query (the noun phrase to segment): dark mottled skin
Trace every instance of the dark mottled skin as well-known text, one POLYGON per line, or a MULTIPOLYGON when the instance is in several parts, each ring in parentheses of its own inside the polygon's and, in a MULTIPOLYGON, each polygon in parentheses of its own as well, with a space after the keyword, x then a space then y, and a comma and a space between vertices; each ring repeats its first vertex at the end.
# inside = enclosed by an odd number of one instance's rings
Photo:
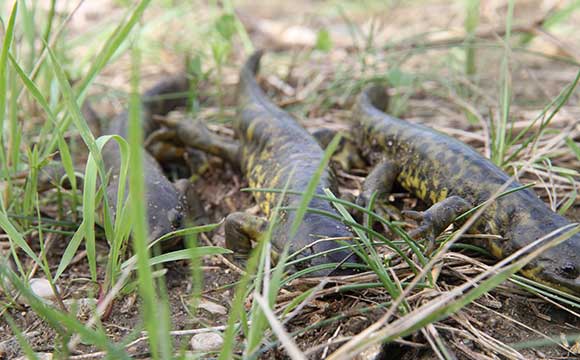
MULTIPOLYGON (((178 189, 167 179, 158 163, 152 155, 144 151, 144 176, 146 192, 148 221, 150 237, 152 240, 182 227, 184 220, 188 219, 193 222, 204 218, 203 210, 196 196, 185 189, 178 189)), ((145 134, 150 133, 155 126, 152 117, 156 115, 163 115, 179 106, 185 105, 185 98, 165 100, 160 98, 164 95, 188 91, 188 81, 183 75, 162 81, 143 94, 142 121, 145 134)), ((120 156, 117 143, 113 141, 109 141, 103 150, 103 156, 107 170, 112 174, 107 190, 107 194, 110 205, 114 207, 117 200, 118 176, 120 165, 120 156)), ((128 112, 124 111, 111 121, 105 134, 116 134, 127 138, 128 112)))
MULTIPOLYGON (((317 141, 288 114, 269 101, 256 81, 255 76, 258 70, 261 53, 251 57, 241 71, 238 98, 238 115, 235 121, 234 127, 241 144, 240 162, 252 188, 283 188, 287 185, 290 190, 305 191, 308 184, 322 160, 324 153, 317 141)), ((295 236, 289 239, 290 227, 294 219, 295 212, 283 212, 273 235, 273 244, 279 251, 290 242, 290 253, 310 245, 316 240, 322 238, 342 237, 347 238, 352 237, 350 231, 340 222, 321 215, 307 213, 304 218, 295 236)), ((278 201, 278 196, 271 193, 255 193, 255 199, 268 217, 278 201)), ((336 195, 337 187, 331 171, 324 169, 315 193, 324 195, 323 188, 330 188, 336 195)), ((352 255, 347 251, 340 251, 316 258, 316 263, 339 262, 352 255)), ((339 245, 331 240, 312 245, 304 255, 318 253, 334 248, 339 245)), ((329 202, 314 198, 309 207, 336 213, 329 202)), ((282 206, 297 207, 301 201, 301 196, 286 196, 282 206)))
MULTIPOLYGON (((373 163, 385 162, 393 165, 395 181, 430 206, 453 196, 461 198, 474 205, 481 204, 500 189, 506 182, 511 182, 505 190, 521 186, 487 159, 465 144, 430 128, 392 117, 382 112, 388 102, 386 90, 380 87, 368 87, 360 96, 353 115, 353 130, 365 157, 373 163)), ((486 247, 496 258, 502 258, 557 229, 572 224, 567 219, 555 213, 528 188, 495 200, 483 214, 470 231, 480 233, 500 235, 503 240, 480 240, 477 244, 486 247)), ((580 233, 544 252, 530 263, 523 271, 525 276, 578 295, 580 291, 580 233)))
MULTIPOLYGON (((305 191, 310 180, 316 171, 323 158, 324 153, 318 142, 289 115, 269 100, 258 84, 255 77, 258 70, 261 53, 257 53, 251 56, 241 71, 238 93, 238 112, 233 125, 240 144, 228 143, 212 134, 200 123, 188 123, 179 127, 177 132, 183 142, 189 145, 225 158, 239 166, 247 178, 251 188, 273 188, 282 189, 287 185, 290 190, 305 191)), ((294 236, 290 237, 290 230, 295 215, 295 211, 280 211, 278 223, 271 239, 275 251, 281 252, 287 244, 291 253, 307 248, 301 252, 301 257, 334 249, 341 245, 332 240, 316 242, 316 240, 336 237, 346 239, 352 238, 352 234, 342 222, 320 215, 307 213, 294 236)), ((234 213, 226 218, 226 241, 229 247, 246 254, 249 250, 249 239, 255 240, 267 227, 267 223, 243 213, 234 213)), ((301 263, 297 268, 302 268, 329 263, 340 263, 346 259, 353 262, 354 256, 351 251, 339 250, 301 263)), ((268 219, 278 202, 279 194, 255 192, 254 197, 268 219)), ((331 171, 324 169, 315 193, 324 195, 323 189, 328 188, 337 193, 337 187, 331 171)), ((329 202, 313 198, 310 207, 338 214, 329 202)), ((299 207, 301 195, 286 195, 282 203, 283 207, 299 207)), ((309 274, 312 275, 327 275, 329 270, 309 274)))

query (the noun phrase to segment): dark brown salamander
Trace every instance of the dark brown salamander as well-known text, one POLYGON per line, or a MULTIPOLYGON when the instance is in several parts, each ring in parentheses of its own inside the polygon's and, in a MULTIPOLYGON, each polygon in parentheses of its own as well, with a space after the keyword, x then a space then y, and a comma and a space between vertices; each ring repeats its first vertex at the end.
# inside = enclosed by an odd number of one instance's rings
MULTIPOLYGON (((420 229, 432 238, 442 231, 461 213, 489 199, 505 184, 509 183, 507 191, 521 186, 487 159, 465 144, 430 128, 392 117, 384 113, 381 109, 386 109, 388 100, 385 87, 370 87, 362 91, 352 117, 354 134, 365 157, 376 166, 363 184, 362 203, 367 201, 375 190, 382 195, 389 193, 396 182, 432 207, 424 212, 415 214, 422 222, 420 229)), ((477 240, 477 244, 487 248, 496 258, 503 258, 551 232, 571 224, 568 220, 552 211, 530 188, 519 190, 493 201, 469 231, 480 233, 500 235, 502 239, 477 240)), ((580 296, 580 233, 547 250, 526 266, 522 272, 527 277, 580 296)))
MULTIPOLYGON (((188 221, 194 224, 207 220, 205 214, 198 198, 194 192, 188 190, 186 184, 180 184, 176 186, 165 176, 159 164, 152 155, 145 151, 143 160, 149 230, 150 239, 153 240, 163 235, 180 228, 188 221)), ((142 111, 142 124, 146 135, 153 131, 155 126, 153 119, 154 115, 164 115, 177 107, 185 105, 186 99, 183 95, 188 89, 189 83, 185 76, 176 76, 160 82, 143 94, 142 111), (181 97, 173 98, 167 98, 168 96, 182 93, 181 97)), ((120 156, 118 146, 115 141, 110 141, 103 149, 102 154, 107 169, 111 174, 111 178, 107 188, 107 194, 110 206, 115 206, 117 199, 118 177, 120 166, 120 156)), ((115 134, 127 138, 128 110, 113 118, 104 134, 115 134)))
MULTIPOLYGON (((287 185, 289 190, 304 191, 322 160, 324 153, 317 141, 290 116, 267 98, 255 79, 262 53, 258 52, 251 56, 241 70, 238 94, 238 112, 233 124, 239 143, 222 139, 213 134, 200 122, 182 122, 177 125, 177 133, 181 141, 188 145, 222 157, 239 166, 253 188, 273 188, 282 189, 287 185)), ((350 240, 353 235, 346 226, 339 221, 315 213, 306 213, 294 237, 289 234, 295 215, 295 211, 282 211, 272 236, 272 244, 275 251, 280 252, 287 246, 290 254, 302 250, 300 258, 312 255, 321 255, 301 262, 296 267, 300 269, 332 263, 341 263, 346 260, 355 261, 352 251, 343 249, 337 250, 341 245, 337 241, 328 239, 350 240)), ((228 215, 225 221, 226 240, 227 246, 238 254, 247 255, 251 249, 251 240, 257 240, 269 226, 267 220, 245 213, 239 212, 228 215)), ((279 194, 255 192, 254 197, 266 216, 270 217, 279 200, 279 194)), ((336 193, 337 189, 331 170, 324 170, 316 189, 316 194, 324 194, 323 189, 328 188, 336 193)), ((310 207, 338 214, 329 202, 315 198, 310 203, 310 207)), ((282 203, 282 207, 297 207, 301 199, 301 195, 286 195, 282 203)), ((335 266, 326 266, 325 268, 309 274, 321 276, 334 271, 335 266)), ((338 273, 351 272, 347 269, 341 269, 338 273)))

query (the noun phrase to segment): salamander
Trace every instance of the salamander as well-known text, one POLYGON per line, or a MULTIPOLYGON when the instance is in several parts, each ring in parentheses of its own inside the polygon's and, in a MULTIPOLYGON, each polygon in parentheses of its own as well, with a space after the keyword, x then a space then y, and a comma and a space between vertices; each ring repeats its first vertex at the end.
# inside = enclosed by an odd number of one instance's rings
MULTIPOLYGON (((165 176, 161 167, 155 158, 149 152, 145 151, 143 160, 149 230, 149 236, 152 241, 161 236, 184 226, 186 221, 196 224, 207 220, 202 206, 195 192, 189 191, 187 181, 174 184, 165 176)), ((159 82, 143 94, 141 119, 145 135, 149 134, 157 126, 153 120, 154 115, 163 115, 176 108, 185 105, 186 99, 183 95, 179 97, 169 97, 173 94, 185 93, 188 89, 189 83, 187 78, 183 74, 159 82)), ((106 168, 110 173, 110 180, 106 190, 110 206, 115 206, 117 199, 118 177, 120 166, 120 153, 116 142, 110 141, 103 149, 102 153, 106 168)), ((119 135, 126 138, 128 123, 128 111, 124 111, 111 120, 104 133, 119 135)))
MULTIPOLYGON (((256 52, 247 61, 241 71, 238 89, 237 112, 233 125, 238 141, 223 139, 209 131, 201 121, 178 123, 176 132, 182 142, 190 146, 224 158, 239 167, 252 188, 282 188, 303 192, 322 161, 324 152, 314 137, 301 127, 295 119, 268 99, 256 80, 262 52, 256 52)), ((274 251, 279 253, 287 246, 290 254, 302 250, 299 257, 304 260, 290 270, 297 270, 332 263, 355 262, 357 258, 350 249, 340 249, 341 245, 338 240, 347 241, 353 237, 351 231, 340 221, 311 212, 306 213, 295 235, 291 235, 290 230, 295 217, 295 210, 281 210, 271 238, 274 251), (303 258, 316 254, 321 255, 307 260, 303 258)), ((247 256, 251 249, 251 240, 255 241, 267 230, 269 222, 263 218, 241 212, 234 212, 225 218, 226 245, 241 257, 247 256)), ((279 200, 279 195, 274 193, 254 192, 254 197, 266 218, 270 218, 279 200)), ((318 195, 324 195, 323 189, 328 188, 337 193, 336 181, 330 169, 324 169, 315 191, 318 195)), ((309 207, 339 215, 329 202, 315 197, 309 207)), ((309 276, 319 276, 350 273, 352 269, 335 267, 311 272, 309 276)), ((301 195, 285 195, 281 204, 283 208, 297 207, 301 200, 301 195)))
MULTIPOLYGON (((554 212, 529 188, 524 188, 499 168, 468 145, 430 128, 393 117, 385 113, 388 105, 388 97, 385 87, 371 85, 360 94, 352 115, 352 131, 364 158, 376 165, 363 183, 360 201, 364 205, 375 191, 383 196, 391 191, 394 184, 398 184, 431 207, 423 212, 410 212, 420 222, 419 233, 428 235, 432 239, 453 222, 456 216, 489 199, 506 185, 505 190, 517 190, 505 196, 495 199, 470 228, 469 232, 499 235, 498 239, 486 239, 476 240, 476 244, 486 248, 495 258, 504 258, 538 239, 572 223, 564 217, 554 212)), ((528 278, 580 296, 580 234, 576 233, 567 240, 545 251, 526 266, 521 272, 528 278)))

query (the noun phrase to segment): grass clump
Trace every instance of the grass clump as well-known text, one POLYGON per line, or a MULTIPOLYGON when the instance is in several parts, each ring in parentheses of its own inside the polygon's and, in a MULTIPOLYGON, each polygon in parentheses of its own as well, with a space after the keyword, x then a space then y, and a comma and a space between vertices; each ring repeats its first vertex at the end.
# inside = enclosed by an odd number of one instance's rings
MULTIPOLYGON (((243 270, 229 263, 221 246, 219 223, 182 229, 149 243, 143 199, 143 130, 140 126, 140 85, 157 75, 185 65, 194 75, 193 104, 188 110, 223 134, 231 134, 230 122, 234 112, 235 72, 245 56, 264 43, 258 35, 268 38, 268 24, 257 10, 251 20, 237 3, 205 4, 192 16, 191 4, 175 0, 161 5, 145 1, 116 2, 105 25, 72 38, 68 29, 76 14, 63 15, 54 0, 44 9, 28 1, 13 1, 2 14, 0 65, 0 216, 1 240, 5 246, 0 267, 0 311, 2 326, 12 333, 0 341, 14 340, 21 352, 32 358, 41 346, 31 336, 23 311, 43 320, 41 331, 51 333, 48 348, 58 359, 86 355, 125 359, 141 354, 160 359, 188 358, 186 337, 209 331, 220 332, 224 345, 205 354, 223 359, 252 359, 274 357, 284 353, 295 359, 311 357, 348 358, 380 343, 414 341, 431 348, 438 358, 451 358, 465 351, 465 339, 474 343, 471 353, 517 358, 529 356, 531 348, 554 343, 552 327, 533 329, 532 334, 544 340, 506 343, 473 309, 480 309, 529 332, 532 320, 510 318, 505 310, 488 307, 495 301, 516 302, 531 296, 546 304, 555 304, 574 318, 580 299, 517 275, 517 271, 537 253, 579 231, 571 226, 492 266, 482 250, 460 242, 470 237, 461 229, 440 236, 437 251, 428 255, 424 241, 408 237, 409 224, 380 216, 372 207, 363 208, 332 193, 313 194, 318 179, 314 176, 304 194, 287 189, 247 189, 303 197, 298 208, 277 207, 267 235, 257 243, 243 270), (317 267, 290 274, 286 270, 304 260, 285 251, 274 265, 270 259, 270 243, 277 215, 296 210, 295 230, 314 196, 331 202, 340 215, 326 213, 352 228, 360 273, 347 277, 312 279, 306 276, 317 267), (102 97, 118 105, 118 92, 126 94, 130 121, 129 138, 93 134, 80 109, 84 100, 102 97), (101 150, 110 140, 119 144, 121 165, 119 174, 110 174, 103 163, 101 150), (87 318, 80 319, 68 301, 75 291, 99 301, 87 318), (29 281, 38 277, 45 277, 57 299, 50 305, 32 293, 29 281), (128 325, 114 317, 133 294, 138 294, 138 319, 128 325), (189 237, 188 248, 160 254, 155 246, 174 236, 189 237), (57 186, 43 190, 43 175, 58 160, 65 174, 57 186), (117 204, 108 204, 105 186, 112 175, 120 176, 117 204), (227 314, 208 313, 208 301, 225 306, 227 314), (186 281, 175 277, 183 260, 189 264, 186 281), (352 212, 365 214, 369 221, 358 223, 352 212), (150 39, 162 27, 171 28, 158 39, 150 39), (354 318, 365 322, 361 330, 351 325, 354 318), (182 282, 188 282, 192 288, 175 293, 182 282), (116 300, 111 319, 102 318, 116 300), (112 335, 112 327, 124 327, 129 330, 112 335)), ((298 30, 313 34, 311 47, 297 49, 272 36, 281 51, 261 83, 280 105, 294 113, 309 130, 327 126, 340 128, 347 123, 353 98, 369 82, 389 82, 394 112, 450 133, 489 155, 493 162, 537 190, 562 214, 573 215, 578 203, 580 151, 577 130, 570 121, 580 76, 577 60, 546 53, 533 46, 539 32, 521 34, 518 2, 508 1, 501 28, 502 37, 482 36, 489 20, 479 1, 464 1, 457 25, 467 34, 460 38, 443 38, 436 25, 423 24, 423 31, 394 33, 380 15, 388 10, 394 28, 414 4, 366 2, 375 13, 340 1, 338 5, 312 4, 315 19, 298 30), (565 82, 532 81, 533 76, 542 76, 535 66, 572 74, 565 82), (522 89, 537 86, 546 92, 540 100, 522 89), (335 30, 334 21, 344 25, 345 37, 335 30)), ((251 203, 235 171, 212 160, 209 172, 201 176, 201 189, 218 222, 228 212, 251 203), (217 200, 211 195, 228 194, 217 200)), ((571 3, 548 13, 540 28, 556 32, 575 19, 577 4, 571 3)), ((337 170, 342 190, 355 194, 367 169, 337 170)), ((573 353, 575 332, 567 328, 555 350, 573 353)), ((392 198, 402 207, 415 207, 412 197, 396 193, 392 198)), ((318 174, 327 166, 338 139, 329 146, 318 174)), ((471 210, 473 222, 482 208, 471 210)))

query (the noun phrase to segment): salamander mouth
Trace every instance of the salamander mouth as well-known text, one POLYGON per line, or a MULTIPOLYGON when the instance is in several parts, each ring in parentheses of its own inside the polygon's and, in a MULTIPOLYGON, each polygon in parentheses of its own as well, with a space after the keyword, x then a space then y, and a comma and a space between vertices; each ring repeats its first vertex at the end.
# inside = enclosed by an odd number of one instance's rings
POLYGON ((522 270, 522 273, 527 277, 538 282, 549 286, 556 289, 576 296, 580 296, 580 276, 570 276, 573 274, 562 274, 561 271, 564 267, 564 266, 555 271, 547 270, 540 266, 532 269, 522 270))

